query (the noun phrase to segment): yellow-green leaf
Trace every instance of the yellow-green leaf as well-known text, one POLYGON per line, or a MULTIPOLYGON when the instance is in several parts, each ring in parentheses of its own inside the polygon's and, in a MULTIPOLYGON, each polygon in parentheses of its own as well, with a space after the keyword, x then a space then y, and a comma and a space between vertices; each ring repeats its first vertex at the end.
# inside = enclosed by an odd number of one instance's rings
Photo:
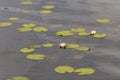
POLYGON ((78 47, 74 49, 77 49, 75 50, 82 52, 89 51, 91 49, 87 47, 78 47))
POLYGON ((86 32, 81 32, 77 34, 80 36, 87 36, 91 34, 87 32, 86 32))
POLYGON ((20 51, 23 53, 29 53, 35 51, 35 49, 33 48, 22 48, 20 51))
POLYGON ((0 22, 0 28, 7 27, 11 26, 13 24, 10 22, 0 22))
POLYGON ((46 6, 42 6, 42 8, 47 9, 52 9, 56 7, 53 5, 44 5, 46 6))
POLYGON ((71 31, 74 32, 85 32, 85 29, 83 28, 72 28, 71 31))
POLYGON ((28 24, 23 24, 23 27, 27 28, 31 28, 36 26, 36 24, 30 23, 28 24))
POLYGON ((40 13, 43 14, 49 14, 53 12, 50 10, 40 10, 40 13))
POLYGON ((55 72, 62 74, 66 73, 70 73, 74 72, 74 68, 69 66, 59 66, 55 68, 55 72))
POLYGON ((22 1, 24 2, 20 2, 20 4, 25 5, 32 5, 34 3, 30 1, 22 1))
POLYGON ((38 32, 47 32, 49 30, 47 28, 43 27, 35 27, 33 30, 33 31, 38 32))
POLYGON ((16 30, 19 32, 27 32, 32 30, 32 28, 27 27, 29 28, 25 27, 22 27, 24 28, 17 28, 16 30))
POLYGON ((31 80, 29 78, 22 76, 18 76, 14 77, 10 78, 12 79, 7 79, 10 80, 31 80))
POLYGON ((93 37, 96 38, 103 38, 107 36, 106 34, 94 34, 93 37))
POLYGON ((32 60, 44 60, 46 56, 42 54, 29 54, 31 55, 27 55, 26 58, 32 60))
POLYGON ((89 75, 95 73, 95 70, 92 68, 78 68, 80 69, 76 69, 75 72, 76 73, 78 73, 80 75, 89 75))
POLYGON ((96 19, 96 22, 102 23, 106 23, 110 22, 110 19, 106 18, 100 18, 96 19))
POLYGON ((57 34, 55 35, 60 36, 71 36, 75 34, 71 31, 59 31, 55 33, 57 34))
POLYGON ((12 21, 20 20, 20 18, 14 17, 10 17, 9 20, 14 20, 12 21))

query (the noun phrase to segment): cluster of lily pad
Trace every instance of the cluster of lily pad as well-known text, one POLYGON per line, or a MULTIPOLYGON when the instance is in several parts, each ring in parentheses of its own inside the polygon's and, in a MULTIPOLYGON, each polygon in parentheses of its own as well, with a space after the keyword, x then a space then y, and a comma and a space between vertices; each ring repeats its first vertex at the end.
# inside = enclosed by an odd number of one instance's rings
POLYGON ((68 44, 67 43, 66 48, 74 49, 81 52, 89 51, 91 49, 88 47, 83 47, 77 44, 68 44))
MULTIPOLYGON (((48 14, 52 13, 52 10, 50 10, 56 7, 53 5, 45 5, 41 7, 44 9, 42 10, 40 10, 39 13, 42 14, 48 14)), ((22 5, 31 5, 35 4, 31 1, 23 1, 19 3, 22 5)), ((30 13, 30 11, 25 10, 23 11, 21 12, 23 13, 30 13)))
POLYGON ((13 77, 9 79, 6 80, 31 80, 29 78, 22 76, 17 76, 13 77))
POLYGON ((47 32, 48 30, 46 27, 36 26, 36 24, 30 23, 26 23, 28 24, 23 24, 21 28, 19 28, 15 29, 19 32, 28 32, 34 30, 32 31, 39 32, 47 32))
POLYGON ((12 26, 13 23, 9 22, 0 22, 0 28, 3 28, 7 27, 12 26))
POLYGON ((76 69, 70 66, 59 66, 55 68, 55 72, 59 73, 60 74, 73 73, 79 73, 77 74, 83 76, 93 74, 95 73, 95 69, 91 68, 80 68, 76 69))
POLYGON ((72 36, 76 33, 78 33, 79 36, 91 36, 95 38, 103 38, 107 36, 106 34, 102 33, 103 34, 98 33, 91 35, 89 31, 88 33, 84 28, 72 28, 69 30, 64 30, 56 32, 56 35, 59 36, 72 36))
MULTIPOLYGON (((33 53, 34 52, 36 48, 44 47, 48 48, 53 47, 53 44, 51 43, 44 43, 46 44, 38 45, 33 45, 28 48, 22 48, 20 51, 20 52, 25 53, 33 53)), ((33 60, 44 60, 46 56, 47 55, 42 54, 38 54, 34 53, 36 54, 28 54, 26 57, 26 59, 33 60)))

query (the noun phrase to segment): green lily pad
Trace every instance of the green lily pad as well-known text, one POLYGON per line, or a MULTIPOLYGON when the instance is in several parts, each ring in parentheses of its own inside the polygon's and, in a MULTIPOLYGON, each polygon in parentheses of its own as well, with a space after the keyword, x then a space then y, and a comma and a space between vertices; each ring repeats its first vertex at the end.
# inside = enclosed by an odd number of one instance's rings
POLYGON ((71 31, 74 32, 85 32, 85 29, 83 28, 72 28, 71 31))
POLYGON ((57 34, 55 35, 60 36, 71 36, 75 34, 71 31, 59 31, 55 33, 57 34))
POLYGON ((96 19, 96 22, 102 23, 106 23, 110 22, 110 19, 106 18, 100 18, 96 19))
POLYGON ((37 26, 35 24, 31 23, 27 24, 23 24, 23 27, 27 28, 31 28, 37 26))
POLYGON ((81 47, 77 44, 67 44, 66 47, 69 48, 76 48, 81 47))
POLYGON ((9 20, 15 21, 20 20, 20 18, 14 17, 10 17, 9 20))
POLYGON ((87 36, 91 34, 87 32, 86 32, 81 32, 77 34, 80 36, 87 36))
POLYGON ((26 28, 28 27, 23 27, 15 29, 19 32, 28 32, 32 30, 32 28, 28 28, 30 27, 26 28))
POLYGON ((38 32, 47 32, 49 30, 47 28, 43 27, 35 27, 33 30, 33 31, 38 32))
POLYGON ((87 47, 78 47, 74 49, 77 49, 75 50, 82 52, 89 51, 91 49, 87 47))
POLYGON ((53 44, 51 43, 45 43, 47 44, 42 44, 43 47, 53 47, 53 44))
POLYGON ((40 10, 40 14, 49 14, 53 12, 50 10, 40 10))
POLYGON ((103 38, 107 36, 106 34, 94 34, 93 37, 96 38, 103 38))
POLYGON ((44 5, 46 6, 42 6, 42 8, 47 9, 52 9, 56 7, 53 5, 44 5))
POLYGON ((29 53, 35 51, 35 49, 33 48, 22 48, 20 51, 23 53, 29 53))
POLYGON ((78 69, 77 70, 76 68, 75 73, 79 73, 77 74, 84 76, 85 75, 89 75, 95 73, 95 70, 92 68, 80 68, 78 69))
POLYGON ((44 60, 46 56, 42 54, 29 54, 31 55, 27 55, 26 58, 32 60, 44 60))
POLYGON ((29 78, 22 76, 18 76, 14 77, 10 78, 12 79, 7 79, 10 80, 31 80, 29 78))
POLYGON ((8 27, 12 25, 12 23, 10 22, 0 22, 0 28, 8 27))
POLYGON ((74 72, 74 68, 69 66, 59 66, 55 68, 55 72, 62 74, 66 73, 70 73, 74 72))
POLYGON ((30 1, 22 1, 24 2, 20 2, 20 4, 25 5, 32 5, 34 3, 30 1))

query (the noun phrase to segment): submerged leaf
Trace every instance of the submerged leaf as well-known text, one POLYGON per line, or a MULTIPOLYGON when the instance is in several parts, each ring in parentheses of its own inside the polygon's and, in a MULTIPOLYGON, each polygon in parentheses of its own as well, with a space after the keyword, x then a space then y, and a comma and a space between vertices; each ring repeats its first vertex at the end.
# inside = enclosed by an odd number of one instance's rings
POLYGON ((59 66, 55 68, 55 72, 62 74, 66 73, 70 73, 74 72, 74 68, 69 66, 59 66))
POLYGON ((95 70, 92 68, 81 68, 77 69, 74 71, 80 75, 89 75, 95 73, 95 70))
POLYGON ((72 28, 71 31, 74 32, 85 32, 85 29, 83 28, 72 28))
POLYGON ((10 78, 12 79, 7 79, 10 80, 31 80, 29 78, 22 76, 18 76, 14 77, 10 78))
POLYGON ((49 14, 53 12, 50 10, 40 10, 40 13, 43 14, 49 14))
POLYGON ((66 47, 69 48, 76 48, 81 47, 77 44, 67 44, 66 47))
POLYGON ((96 19, 96 22, 102 23, 106 23, 110 22, 110 19, 106 18, 98 18, 100 19, 96 19))
POLYGON ((32 30, 32 28, 27 27, 29 28, 25 27, 22 27, 24 28, 17 28, 16 30, 19 32, 27 32, 32 30))
POLYGON ((7 27, 11 26, 13 24, 10 22, 0 22, 0 28, 7 27))
POLYGON ((87 47, 78 47, 74 49, 77 49, 75 50, 82 52, 89 51, 91 49, 87 47))
POLYGON ((29 53, 35 51, 35 49, 33 48, 22 48, 20 51, 23 53, 29 53))
POLYGON ((47 28, 43 27, 35 27, 33 30, 36 32, 47 32, 49 30, 47 28))
POLYGON ((71 31, 59 31, 55 33, 57 34, 55 35, 60 36, 71 36, 75 34, 71 31))
POLYGON ((47 9, 52 9, 56 7, 53 5, 44 5, 46 6, 42 6, 42 8, 47 9))
POLYGON ((106 34, 94 34, 93 37, 96 38, 103 38, 107 36, 106 34))
POLYGON ((29 54, 31 55, 27 55, 26 58, 32 60, 44 60, 46 56, 42 54, 29 54))
POLYGON ((45 43, 47 44, 42 44, 43 47, 53 47, 53 44, 51 43, 45 43))

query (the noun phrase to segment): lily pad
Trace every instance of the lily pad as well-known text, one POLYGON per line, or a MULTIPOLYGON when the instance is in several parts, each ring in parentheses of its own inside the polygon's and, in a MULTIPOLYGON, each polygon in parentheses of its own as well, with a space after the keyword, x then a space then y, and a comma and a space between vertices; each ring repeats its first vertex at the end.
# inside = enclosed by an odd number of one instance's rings
POLYGON ((74 72, 74 68, 69 66, 59 66, 55 68, 55 72, 62 74, 67 73, 73 73, 74 72))
POLYGON ((28 24, 23 24, 23 27, 27 28, 31 28, 36 26, 36 24, 30 23, 28 24))
POLYGON ((43 47, 53 47, 53 44, 51 43, 45 43, 47 44, 42 44, 43 47))
POLYGON ((31 55, 27 55, 26 58, 32 60, 44 60, 46 56, 42 54, 29 54, 31 55))
POLYGON ((22 13, 27 13, 25 14, 31 13, 31 11, 25 10, 21 10, 22 13))
POLYGON ((24 2, 20 2, 20 4, 25 5, 32 5, 34 3, 30 1, 22 1, 24 2))
POLYGON ((75 50, 82 52, 89 51, 91 49, 87 47, 78 47, 74 49, 77 49, 75 50))
POLYGON ((35 49, 33 48, 22 48, 20 51, 23 53, 29 53, 35 51, 35 49))
POLYGON ((7 27, 11 26, 13 24, 10 22, 0 22, 0 28, 7 27))
POLYGON ((47 32, 49 30, 47 28, 43 27, 35 27, 33 30, 33 31, 38 32, 47 32))
POLYGON ((95 70, 92 68, 80 68, 78 69, 77 70, 76 68, 75 73, 79 73, 77 74, 84 76, 85 75, 89 75, 95 73, 95 70))
POLYGON ((76 44, 67 44, 66 47, 69 48, 77 48, 81 46, 77 44, 76 44))
POLYGON ((12 21, 20 20, 20 18, 14 17, 10 17, 9 20, 14 20, 12 21))
POLYGON ((107 36, 106 34, 94 34, 93 37, 96 38, 103 38, 107 36))
POLYGON ((7 79, 10 80, 31 80, 29 78, 22 76, 18 76, 14 77, 10 78, 12 79, 7 79))
POLYGON ((55 33, 57 34, 55 35, 60 36, 71 36, 75 34, 71 31, 59 31, 55 33))
POLYGON ((85 29, 83 28, 72 28, 71 31, 74 32, 85 32, 85 29))
POLYGON ((40 10, 40 13, 43 14, 49 14, 53 12, 50 10, 40 10))
POLYGON ((96 19, 96 22, 102 23, 106 23, 110 22, 110 19, 106 18, 100 18, 96 19))
POLYGON ((47 9, 52 9, 56 7, 53 5, 44 5, 46 6, 42 6, 42 8, 47 9))
POLYGON ((22 27, 24 28, 17 28, 16 30, 19 32, 27 32, 32 30, 32 28, 27 27, 29 28, 25 27, 22 27))
POLYGON ((87 36, 91 34, 87 32, 86 32, 81 32, 77 34, 80 36, 87 36))

